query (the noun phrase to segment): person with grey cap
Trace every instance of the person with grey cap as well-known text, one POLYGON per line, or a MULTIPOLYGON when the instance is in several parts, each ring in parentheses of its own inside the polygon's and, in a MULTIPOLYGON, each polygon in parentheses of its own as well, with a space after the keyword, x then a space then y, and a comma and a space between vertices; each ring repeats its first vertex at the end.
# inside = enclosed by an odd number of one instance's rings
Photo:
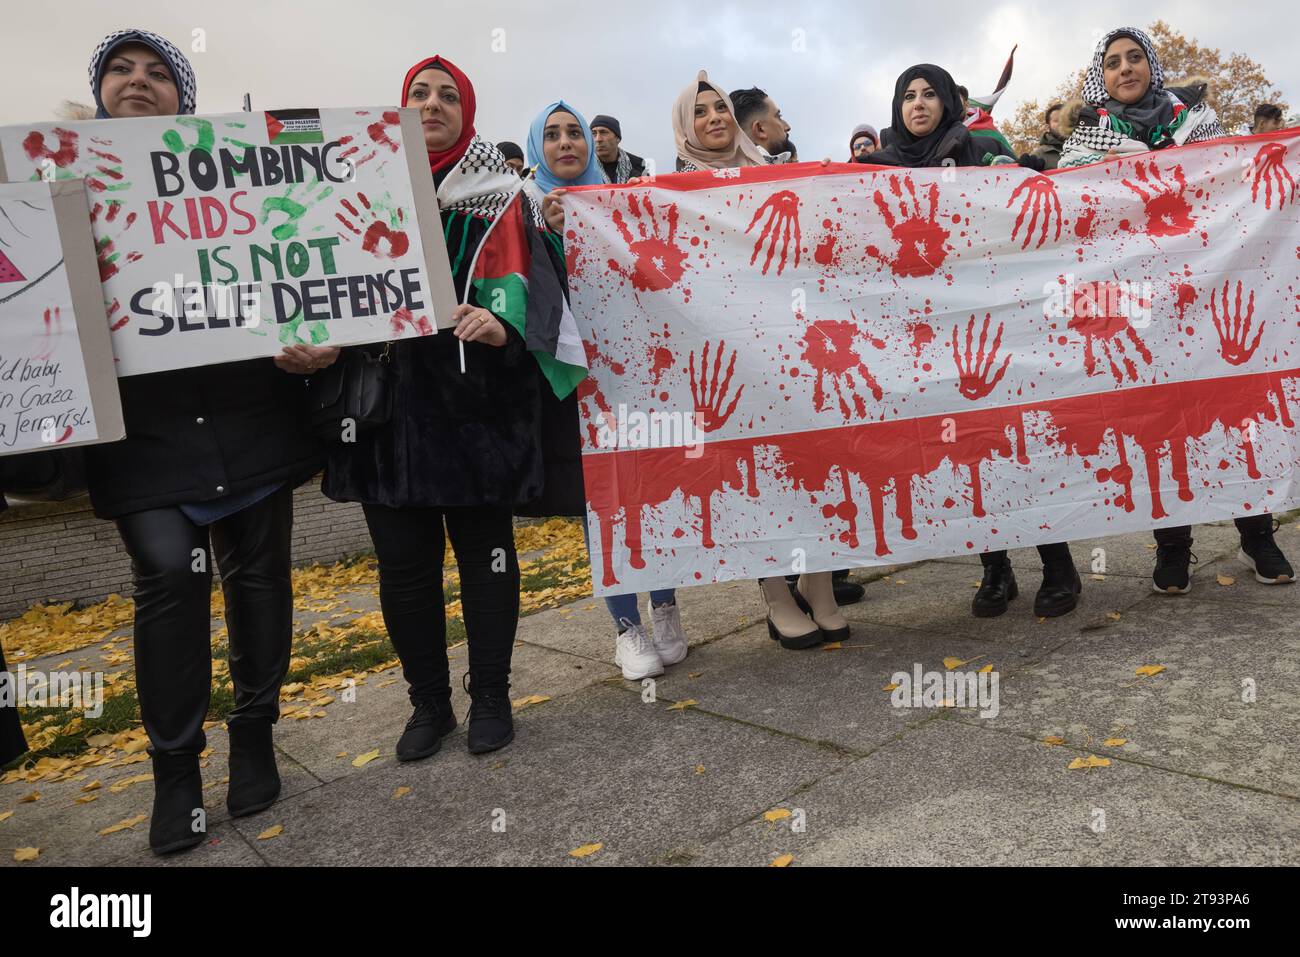
POLYGON ((504 157, 507 166, 521 177, 525 175, 525 158, 522 148, 516 143, 509 141, 502 141, 496 145, 498 150, 504 157))
POLYGON ((880 138, 876 129, 868 124, 860 124, 853 129, 850 140, 850 161, 867 162, 865 158, 880 147, 880 138))
POLYGON ((596 155, 606 175, 612 183, 625 183, 630 179, 647 175, 646 163, 644 159, 628 152, 621 148, 622 133, 619 121, 611 116, 602 114, 596 116, 591 122, 590 127, 595 143, 596 155))

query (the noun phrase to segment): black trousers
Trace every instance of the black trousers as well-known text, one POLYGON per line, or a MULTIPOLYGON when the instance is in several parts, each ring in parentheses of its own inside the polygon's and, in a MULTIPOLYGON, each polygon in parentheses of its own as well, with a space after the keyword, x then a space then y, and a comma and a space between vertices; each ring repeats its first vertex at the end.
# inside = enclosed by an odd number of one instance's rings
MULTIPOLYGON (((1069 543, 1052 543, 1036 546, 1044 566, 1050 562, 1072 563, 1073 560, 1069 548, 1069 543)), ((1005 550, 981 553, 981 561, 984 566, 996 565, 1006 560, 1007 554, 1005 550)))
MULTIPOLYGON (((1240 534, 1257 534, 1272 530, 1273 515, 1269 513, 1257 515, 1235 518, 1235 524, 1240 534)), ((1160 528, 1152 530, 1157 544, 1184 545, 1192 544, 1191 526, 1160 528)))
MULTIPOLYGON (((0 767, 28 750, 22 728, 16 703, 13 707, 0 706, 0 767)), ((0 648, 0 672, 7 671, 2 648, 0 648)))
POLYGON ((364 511, 379 561, 381 609, 388 633, 401 661, 413 704, 423 699, 449 700, 450 688, 443 581, 444 521, 460 573, 460 599, 467 636, 470 679, 475 688, 507 690, 519 612, 520 573, 514 545, 512 514, 510 508, 490 506, 437 508, 366 505, 364 511))
POLYGON ((229 642, 229 667, 235 690, 235 707, 226 720, 231 725, 246 721, 279 719, 279 690, 287 671, 292 637, 291 535, 293 515, 292 487, 286 485, 262 500, 207 527, 195 524, 177 507, 144 510, 117 519, 118 528, 133 565, 136 604, 134 642, 138 693, 143 723, 155 754, 198 754, 207 745, 202 726, 209 708, 211 680, 210 603, 212 572, 208 554, 209 534, 215 563, 221 574, 229 642))

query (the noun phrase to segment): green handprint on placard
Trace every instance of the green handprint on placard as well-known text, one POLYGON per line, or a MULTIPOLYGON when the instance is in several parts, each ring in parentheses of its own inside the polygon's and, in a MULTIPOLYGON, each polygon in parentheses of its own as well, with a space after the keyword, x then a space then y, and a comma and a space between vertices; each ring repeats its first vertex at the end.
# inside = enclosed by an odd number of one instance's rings
POLYGON ((269 220, 272 213, 279 212, 286 216, 286 221, 272 228, 272 236, 279 241, 286 241, 298 235, 300 218, 312 207, 332 194, 334 186, 323 185, 319 179, 314 178, 306 184, 294 184, 281 196, 269 197, 263 201, 261 222, 264 226, 269 220))
POLYGON ((213 127, 211 122, 200 117, 192 116, 180 116, 176 118, 177 126, 196 130, 196 142, 189 144, 185 144, 180 133, 174 129, 165 131, 162 136, 163 143, 172 153, 179 154, 195 148, 210 153, 214 147, 215 137, 213 127))

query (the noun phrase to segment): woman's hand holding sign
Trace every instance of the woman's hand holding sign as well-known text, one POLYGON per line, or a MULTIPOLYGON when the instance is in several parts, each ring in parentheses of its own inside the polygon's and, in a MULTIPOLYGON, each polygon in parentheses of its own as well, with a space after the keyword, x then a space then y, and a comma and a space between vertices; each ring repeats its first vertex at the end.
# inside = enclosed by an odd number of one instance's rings
POLYGON ((340 351, 339 347, 316 346, 305 344, 296 344, 284 348, 281 353, 274 358, 275 363, 281 370, 295 374, 310 374, 332 365, 338 358, 340 351))

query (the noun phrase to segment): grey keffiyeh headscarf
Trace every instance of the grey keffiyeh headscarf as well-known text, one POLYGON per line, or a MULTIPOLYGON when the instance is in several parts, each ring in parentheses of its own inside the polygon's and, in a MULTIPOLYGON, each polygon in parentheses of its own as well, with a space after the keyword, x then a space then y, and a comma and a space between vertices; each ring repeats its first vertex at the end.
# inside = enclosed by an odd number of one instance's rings
POLYGON ((129 43, 140 43, 150 48, 168 64, 178 91, 179 115, 195 114, 197 87, 196 78, 190 62, 178 48, 164 37, 148 31, 133 29, 123 29, 110 34, 101 41, 92 54, 88 72, 98 119, 109 118, 100 96, 100 87, 103 71, 109 56, 119 46, 129 43))

